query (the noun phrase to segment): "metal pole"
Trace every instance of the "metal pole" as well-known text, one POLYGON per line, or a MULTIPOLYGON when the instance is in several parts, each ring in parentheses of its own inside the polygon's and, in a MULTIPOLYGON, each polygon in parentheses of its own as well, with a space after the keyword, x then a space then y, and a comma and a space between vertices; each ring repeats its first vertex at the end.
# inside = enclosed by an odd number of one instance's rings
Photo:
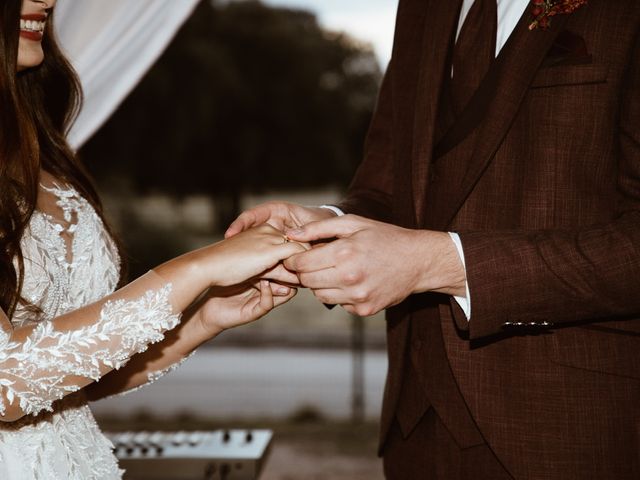
POLYGON ((365 323, 363 318, 358 316, 352 316, 352 412, 352 423, 363 423, 365 416, 365 369, 364 365, 365 339, 365 323))

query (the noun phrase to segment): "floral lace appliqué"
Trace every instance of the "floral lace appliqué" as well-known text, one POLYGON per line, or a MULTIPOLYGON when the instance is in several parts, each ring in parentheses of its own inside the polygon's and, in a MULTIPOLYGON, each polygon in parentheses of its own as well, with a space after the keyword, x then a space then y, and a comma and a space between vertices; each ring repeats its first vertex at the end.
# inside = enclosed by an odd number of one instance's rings
POLYGON ((114 366, 123 365, 127 357, 125 350, 135 352, 160 339, 164 330, 174 325, 177 320, 166 303, 169 287, 148 293, 141 298, 104 304, 98 323, 71 331, 57 331, 49 321, 59 316, 95 302, 114 292, 119 280, 119 256, 114 243, 93 207, 72 188, 56 186, 52 188, 43 187, 49 209, 35 211, 21 243, 25 262, 25 275, 22 295, 42 312, 36 316, 32 310, 20 305, 11 320, 14 327, 37 324, 28 344, 13 342, 11 332, 0 329, 0 368, 5 374, 0 388, 7 403, 10 397, 26 411, 33 413, 42 410, 37 416, 29 415, 15 422, 0 422, 0 480, 120 480, 123 474, 112 451, 113 446, 100 431, 81 391, 67 394, 76 389, 63 379, 70 375, 80 375, 86 378, 96 378, 103 367, 110 363, 114 366))
POLYGON ((120 275, 120 259, 115 244, 106 231, 101 220, 89 202, 82 198, 75 189, 56 186, 52 188, 40 187, 53 196, 62 214, 62 219, 41 211, 34 212, 27 231, 21 243, 25 262, 25 276, 22 294, 28 301, 42 309, 42 318, 35 318, 31 309, 19 306, 11 321, 17 326, 37 321, 48 320, 96 301, 113 292, 118 283, 120 275))
MULTIPOLYGON (((11 342, 7 332, 0 333, 0 365, 6 377, 15 379, 0 379, 0 384, 10 405, 17 399, 22 410, 28 414, 37 414, 43 410, 52 411, 53 402, 80 388, 68 378, 75 376, 98 380, 106 370, 123 366, 133 354, 146 350, 149 344, 161 341, 165 332, 178 324, 180 315, 174 314, 168 300, 172 285, 168 285, 158 291, 149 291, 142 298, 132 301, 119 300, 105 303, 97 322, 79 329, 65 332, 56 330, 52 322, 44 322, 37 325, 27 341, 19 343, 11 342)), ((0 398, 0 416, 4 413, 6 407, 0 398)))

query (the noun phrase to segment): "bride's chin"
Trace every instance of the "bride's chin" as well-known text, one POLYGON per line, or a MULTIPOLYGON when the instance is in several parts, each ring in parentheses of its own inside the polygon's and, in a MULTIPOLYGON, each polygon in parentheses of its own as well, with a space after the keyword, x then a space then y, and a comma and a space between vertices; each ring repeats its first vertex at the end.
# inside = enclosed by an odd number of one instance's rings
POLYGON ((41 65, 44 60, 44 52, 40 49, 35 49, 31 51, 24 51, 20 48, 18 56, 17 67, 18 72, 41 65))

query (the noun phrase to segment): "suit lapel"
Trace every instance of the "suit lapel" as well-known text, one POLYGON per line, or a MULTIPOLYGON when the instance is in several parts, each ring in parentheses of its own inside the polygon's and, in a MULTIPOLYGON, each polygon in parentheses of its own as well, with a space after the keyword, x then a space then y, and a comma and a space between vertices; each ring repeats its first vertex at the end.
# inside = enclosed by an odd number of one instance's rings
POLYGON ((431 0, 424 7, 428 11, 421 48, 422 54, 419 70, 414 122, 414 141, 412 153, 412 184, 418 224, 424 214, 425 186, 433 152, 434 132, 439 100, 450 46, 457 28, 462 0, 455 1, 431 0))
MULTIPOLYGON (((448 202, 440 202, 437 208, 429 209, 429 227, 436 229, 447 229, 453 219, 487 168, 507 133, 520 107, 532 80, 557 36, 563 29, 568 17, 567 15, 555 16, 549 29, 529 31, 530 15, 527 9, 491 70, 489 81, 494 82, 494 96, 489 104, 484 121, 480 124, 476 144, 462 178, 446 178, 447 185, 439 190, 447 190, 448 202)), ((424 210, 427 206, 423 195, 423 204, 415 207, 421 213, 418 219, 419 225, 423 225, 425 220, 424 210)))

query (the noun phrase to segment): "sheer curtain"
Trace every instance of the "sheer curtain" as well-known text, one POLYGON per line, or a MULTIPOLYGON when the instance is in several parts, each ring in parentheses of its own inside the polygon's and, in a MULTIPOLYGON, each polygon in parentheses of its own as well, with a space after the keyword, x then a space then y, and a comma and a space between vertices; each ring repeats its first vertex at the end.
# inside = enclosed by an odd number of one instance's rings
POLYGON ((79 74, 85 92, 85 104, 69 136, 70 144, 77 149, 104 123, 163 52, 179 28, 192 12, 198 0, 58 0, 56 8, 56 29, 63 48, 79 74))

